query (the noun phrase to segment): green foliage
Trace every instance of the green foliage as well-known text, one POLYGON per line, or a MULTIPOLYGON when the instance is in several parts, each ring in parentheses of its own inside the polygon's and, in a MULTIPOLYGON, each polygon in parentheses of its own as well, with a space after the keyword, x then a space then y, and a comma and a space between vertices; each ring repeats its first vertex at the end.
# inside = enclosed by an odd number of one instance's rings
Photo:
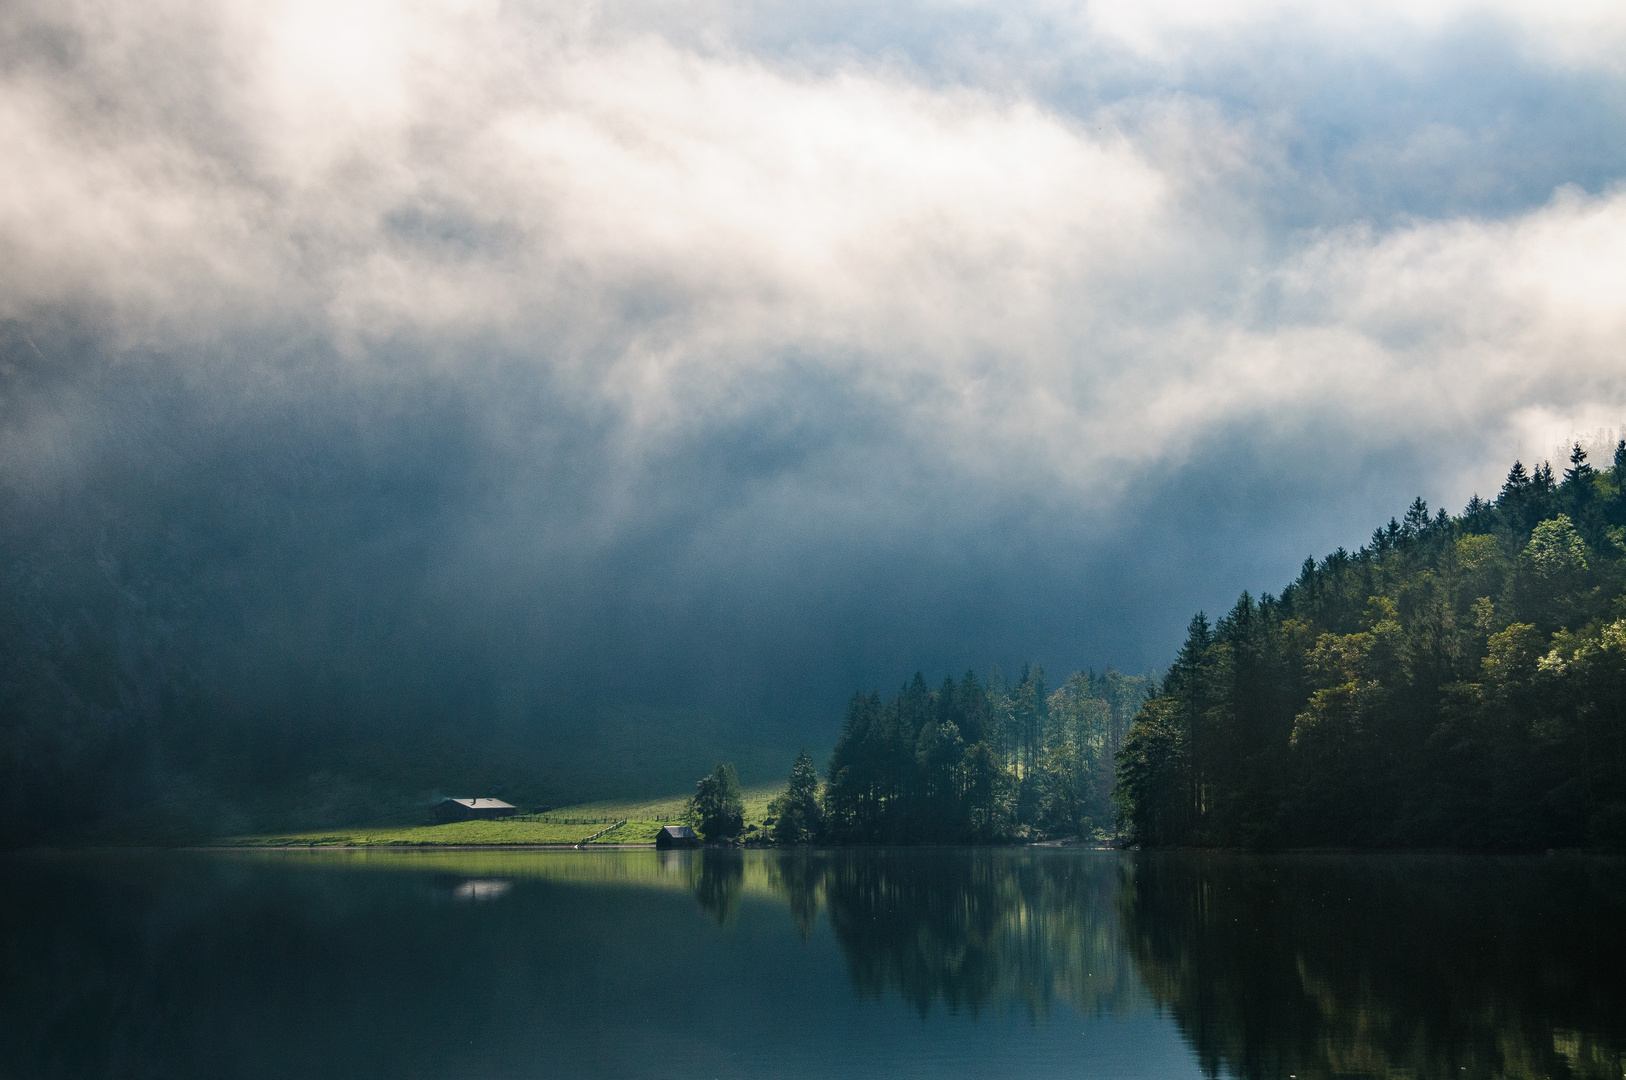
POLYGON ((875 693, 854 696, 828 769, 823 801, 825 840, 862 843, 979 843, 1021 838, 1092 836, 1111 819, 1111 762, 1151 684, 1150 677, 1127 677, 1116 671, 1075 673, 1054 693, 1047 693, 1043 669, 1029 665, 1015 684, 1007 684, 996 670, 985 687, 971 672, 932 691, 919 673, 887 703, 875 693))
POLYGON ((1536 526, 1522 556, 1530 565, 1537 576, 1545 582, 1559 584, 1588 570, 1586 545, 1567 516, 1560 513, 1555 519, 1542 522, 1536 526))
POLYGON ((1148 843, 1172 843, 1186 833, 1194 804, 1193 787, 1185 743, 1186 729, 1176 712, 1179 703, 1171 695, 1150 699, 1135 720, 1120 756, 1117 798, 1119 827, 1148 843))
POLYGON ((743 799, 736 771, 732 763, 719 763, 713 773, 697 783, 691 811, 697 829, 707 839, 731 839, 739 836, 745 825, 743 799))
POLYGON ((819 795, 819 778, 811 756, 804 747, 795 760, 785 790, 769 804, 768 811, 773 820, 771 836, 778 843, 798 843, 816 838, 823 830, 823 815, 819 795))
POLYGON ((1304 568, 1279 597, 1243 598, 1213 626, 1199 614, 1178 659, 1138 716, 1115 761, 1121 827, 1140 843, 1219 845, 1321 844, 1501 846, 1622 845, 1626 836, 1626 552, 1615 536, 1626 524, 1625 443, 1614 468, 1600 474, 1577 447, 1560 484, 1546 463, 1529 472, 1516 462, 1494 504, 1475 497, 1460 517, 1430 513, 1421 499, 1353 555, 1341 550, 1304 568))

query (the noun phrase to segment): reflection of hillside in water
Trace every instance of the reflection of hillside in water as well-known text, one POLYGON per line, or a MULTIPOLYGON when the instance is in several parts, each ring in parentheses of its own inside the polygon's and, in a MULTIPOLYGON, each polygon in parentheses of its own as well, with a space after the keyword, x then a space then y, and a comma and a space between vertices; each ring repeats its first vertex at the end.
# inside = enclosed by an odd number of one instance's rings
POLYGON ((672 863, 685 866, 700 907, 725 923, 745 886, 751 861, 764 868, 771 893, 787 904, 801 937, 810 938, 822 909, 841 948, 857 991, 873 997, 894 989, 924 1015, 937 1001, 954 1010, 1021 1003, 1033 1016, 1047 1015, 1057 1001, 1066 1001, 1081 1013, 1124 1012, 1140 1000, 1127 951, 1121 946, 1115 900, 1120 859, 1113 855, 1079 858, 1079 853, 931 849, 910 851, 815 851, 785 854, 759 862, 738 852, 707 850, 672 863))
MULTIPOLYGON (((534 1076, 503 1063, 549 1061, 560 1075, 604 1076, 606 1055, 637 1064, 672 1045, 672 1004, 704 1032, 692 1045, 708 1048, 762 1035, 757 1051, 806 1056, 784 1074, 828 1075, 827 1033, 858 1022, 844 984, 873 1006, 865 1017, 895 1016, 898 998, 934 1024, 891 1023, 884 1040, 1008 1038, 1012 1025, 986 1023, 987 1013, 1025 1012, 1055 1035, 1067 1011, 1119 1016, 1156 1006, 1178 1026, 1210 1076, 1270 1077, 1620 1078, 1626 1021, 1626 861, 1588 858, 1502 859, 1437 856, 1252 856, 1022 849, 813 851, 296 853, 216 856, 192 853, 41 854, 0 858, 0 1076, 259 1076, 242 1063, 276 1059, 282 1076, 534 1076)), ((1099 1051, 1131 1045, 1158 1021, 1085 1025, 1099 1051)))
POLYGON ((1063 1001, 1084 1014, 1120 1014, 1154 1003, 1172 1014, 1210 1074, 1252 1077, 1622 1077, 1626 1066, 1626 861, 1583 857, 1497 859, 1429 854, 1261 856, 1033 849, 964 849, 755 851, 711 850, 665 852, 446 853, 405 856, 304 855, 282 861, 546 882, 595 890, 657 890, 687 893, 722 929, 734 926, 747 902, 785 905, 803 941, 826 919, 856 991, 871 998, 895 992, 923 1014, 937 1004, 968 1013, 1017 1006, 1041 1018, 1063 1001))
POLYGON ((1621 1077, 1626 1019, 1626 863, 1594 859, 1496 859, 1426 855, 1256 857, 1222 854, 975 850, 858 850, 793 853, 694 852, 670 861, 668 871, 685 879, 704 911, 726 924, 744 895, 773 896, 788 906, 801 937, 810 938, 823 911, 859 994, 876 997, 895 991, 924 1016, 937 1002, 954 1011, 1019 1005, 1039 1018, 1064 1001, 1083 1014, 1124 1013, 1149 1003, 1170 1010, 1209 1074, 1250 1077, 1621 1077))
POLYGON ((935 1001, 975 1012, 986 1004, 1022 1003, 1032 1015, 1046 1015, 1057 1001, 1066 1001, 1083 1014, 1125 1011, 1141 1000, 1126 951, 1121 946, 1115 909, 1118 863, 1116 859, 976 850, 972 851, 887 853, 884 857, 832 857, 825 872, 824 892, 832 929, 841 944, 859 992, 877 995, 894 987, 924 1015, 935 1001))
POLYGON ((745 875, 743 854, 737 850, 708 850, 685 859, 680 853, 664 853, 663 860, 669 873, 676 871, 686 875, 699 905, 723 927, 732 922, 744 885, 745 875))
POLYGON ((1170 1009, 1210 1075, 1319 1077, 1621 1078, 1626 1011, 1626 871, 1619 861, 1428 856, 1307 856, 1272 858, 1173 854, 1139 856, 1120 898, 1125 933, 1146 986, 1159 1005, 1170 1009))

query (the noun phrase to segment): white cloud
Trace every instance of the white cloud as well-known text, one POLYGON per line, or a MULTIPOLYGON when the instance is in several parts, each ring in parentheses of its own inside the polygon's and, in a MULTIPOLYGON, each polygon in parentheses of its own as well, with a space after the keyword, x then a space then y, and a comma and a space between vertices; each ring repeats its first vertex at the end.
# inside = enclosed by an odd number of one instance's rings
MULTIPOLYGON (((385 343, 417 342, 456 373, 465 340, 500 341, 619 414, 631 457, 752 414, 784 364, 810 365, 892 412, 912 452, 978 478, 1011 477, 1071 499, 1130 466, 1183 461, 1216 429, 1321 429, 1358 439, 1454 439, 1470 428, 1525 439, 1533 410, 1586 425, 1624 406, 1626 196, 1559 192, 1548 206, 1507 221, 1456 220, 1269 237, 1249 209, 1215 214, 1278 149, 1177 94, 1147 94, 1131 130, 1110 109, 1080 121, 1013 94, 918 81, 904 69, 847 63, 817 73, 723 48, 699 52, 652 35, 587 33, 593 9, 528 23, 499 5, 289 4, 227 7, 73 9, 67 18, 84 42, 78 69, 27 68, 0 87, 0 138, 26 166, 0 173, 0 315, 87 301, 107 310, 126 341, 162 347, 220 340, 253 327, 296 323, 329 335, 363 372, 385 343), (156 39, 186 33, 189 65, 155 69, 139 61, 156 39), (101 88, 103 103, 88 104, 79 84, 101 88)), ((1132 43, 1306 13, 1302 4, 1090 8, 1093 25, 1132 43)), ((1408 5, 1379 15, 1438 25, 1486 9, 1550 34, 1606 41, 1621 28, 1615 10, 1408 5)))
POLYGON ((1602 67, 1619 73, 1626 48, 1626 9, 1610 0, 1572 0, 1556 3, 1533 0, 1371 0, 1361 4, 1333 3, 1322 0, 1148 0, 1132 4, 1095 1, 1084 6, 1085 18, 1093 32, 1121 41, 1144 56, 1167 61, 1183 59, 1198 51, 1216 34, 1233 34, 1285 24, 1302 34, 1327 39, 1371 39, 1422 33, 1436 34, 1473 21, 1497 21, 1516 29, 1530 54, 1555 63, 1602 67))

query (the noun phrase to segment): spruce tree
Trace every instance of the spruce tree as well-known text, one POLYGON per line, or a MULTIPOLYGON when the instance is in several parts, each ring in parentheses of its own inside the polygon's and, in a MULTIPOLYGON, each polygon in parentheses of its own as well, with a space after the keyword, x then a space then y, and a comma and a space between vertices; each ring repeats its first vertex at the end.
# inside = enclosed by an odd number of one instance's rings
POLYGON ((817 771, 808 750, 804 747, 799 753, 793 765, 786 789, 770 803, 769 811, 775 818, 772 834, 775 841, 782 843, 795 843, 817 839, 822 829, 822 811, 819 799, 819 781, 817 771))

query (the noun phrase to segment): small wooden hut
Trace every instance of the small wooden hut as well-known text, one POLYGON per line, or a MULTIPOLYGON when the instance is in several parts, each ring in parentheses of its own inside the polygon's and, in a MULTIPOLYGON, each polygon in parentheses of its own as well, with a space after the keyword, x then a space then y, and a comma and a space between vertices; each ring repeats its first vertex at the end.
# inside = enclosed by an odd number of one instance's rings
POLYGON ((488 798, 442 798, 431 805, 430 812, 438 823, 507 817, 516 813, 516 807, 501 800, 488 798))
POLYGON ((656 835, 656 848, 663 849, 686 847, 700 847, 700 839, 692 828, 686 825, 668 825, 661 828, 656 835))

